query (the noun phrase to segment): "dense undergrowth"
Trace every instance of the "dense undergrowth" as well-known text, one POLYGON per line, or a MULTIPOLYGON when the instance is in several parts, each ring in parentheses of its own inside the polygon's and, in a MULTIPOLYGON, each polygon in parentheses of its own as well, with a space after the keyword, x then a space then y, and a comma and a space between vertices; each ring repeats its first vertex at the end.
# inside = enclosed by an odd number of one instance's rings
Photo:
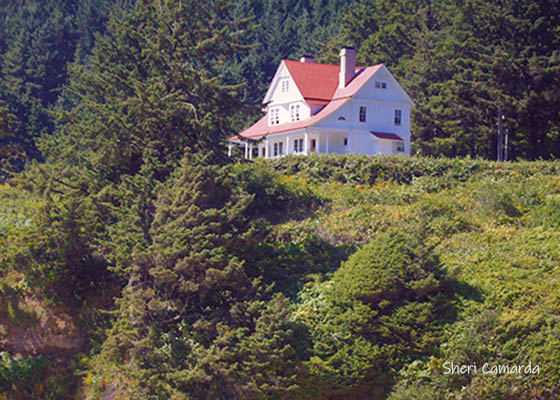
POLYGON ((72 394, 87 398, 139 396, 143 398, 254 398, 333 399, 379 398, 398 399, 551 399, 560 396, 560 319, 559 315, 560 217, 560 163, 555 161, 502 163, 465 159, 341 156, 287 157, 272 161, 192 168, 186 161, 159 190, 148 248, 133 250, 131 268, 147 270, 141 281, 126 281, 87 226, 76 211, 53 219, 53 204, 64 199, 13 183, 0 187, 0 255, 2 304, 0 341, 12 347, 0 359, 0 398, 66 398, 72 394), (83 337, 71 352, 55 351, 46 343, 26 352, 13 341, 18 328, 41 324, 43 308, 70 316, 83 337), (485 374, 480 370, 485 365, 532 365, 530 373, 485 374), (478 374, 445 374, 448 363, 477 366, 478 374), (38 308, 28 307, 31 298, 38 308))

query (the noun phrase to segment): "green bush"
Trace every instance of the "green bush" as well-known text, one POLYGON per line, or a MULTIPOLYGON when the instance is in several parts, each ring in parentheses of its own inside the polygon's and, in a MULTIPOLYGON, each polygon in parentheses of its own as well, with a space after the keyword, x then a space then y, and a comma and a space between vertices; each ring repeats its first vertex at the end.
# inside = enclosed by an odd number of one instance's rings
POLYGON ((342 398, 362 398, 372 391, 388 390, 397 372, 407 360, 430 354, 440 339, 440 328, 453 313, 449 302, 451 293, 445 273, 441 270, 437 258, 415 238, 401 231, 394 230, 377 236, 368 244, 359 250, 335 272, 332 279, 305 293, 298 311, 299 318, 308 325, 314 340, 314 354, 309 363, 310 372, 317 382, 316 390, 325 393, 337 393, 342 398))

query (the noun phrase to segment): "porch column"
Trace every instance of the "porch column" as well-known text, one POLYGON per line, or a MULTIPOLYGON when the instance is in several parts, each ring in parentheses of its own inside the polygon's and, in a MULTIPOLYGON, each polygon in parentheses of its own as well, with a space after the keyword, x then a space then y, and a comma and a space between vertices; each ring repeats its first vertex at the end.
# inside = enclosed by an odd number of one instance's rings
POLYGON ((328 154, 329 152, 329 132, 326 132, 325 137, 326 135, 326 149, 325 153, 328 154))
POLYGON ((286 149, 285 153, 286 155, 290 154, 289 149, 290 142, 290 138, 288 135, 286 138, 286 149))
POLYGON ((352 133, 350 130, 347 134, 347 153, 353 152, 352 151, 351 142, 352 133))
POLYGON ((232 144, 230 141, 228 144, 228 157, 231 157, 232 151, 232 144))
POLYGON ((251 161, 252 157, 253 149, 253 144, 250 144, 249 147, 249 158, 251 161))
POLYGON ((304 148, 303 150, 305 155, 308 155, 309 147, 309 143, 308 133, 306 129, 304 136, 304 148))
POLYGON ((248 157, 248 144, 249 143, 245 142, 245 159, 249 158, 248 157))
POLYGON ((269 152, 269 143, 268 138, 269 137, 265 138, 265 158, 268 159, 270 155, 269 152))

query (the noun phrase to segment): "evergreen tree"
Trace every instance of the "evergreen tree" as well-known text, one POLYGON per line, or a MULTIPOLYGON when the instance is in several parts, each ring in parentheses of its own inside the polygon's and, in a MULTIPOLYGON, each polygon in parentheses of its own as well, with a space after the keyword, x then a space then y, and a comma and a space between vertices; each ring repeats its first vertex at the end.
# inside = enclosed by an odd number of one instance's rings
POLYGON ((10 110, 17 118, 19 123, 14 133, 15 139, 24 148, 29 158, 42 159, 35 145, 35 140, 39 135, 52 132, 55 124, 49 114, 49 110, 56 102, 60 88, 66 79, 66 64, 73 59, 75 48, 75 34, 71 22, 67 17, 69 10, 63 2, 52 0, 46 3, 42 2, 27 2, 9 13, 5 22, 7 27, 7 48, 2 58, 1 73, 3 83, 0 92, 0 97, 8 103, 10 110))
POLYGON ((297 324, 290 322, 286 299, 279 295, 273 296, 248 274, 242 258, 259 235, 245 215, 254 197, 239 189, 228 168, 209 165, 187 158, 172 179, 161 191, 156 206, 156 213, 150 232, 152 245, 147 250, 133 254, 133 272, 122 299, 116 323, 110 332, 94 368, 101 375, 95 380, 111 384, 95 388, 93 398, 112 385, 120 397, 166 399, 170 398, 265 399, 283 398, 297 389, 297 376, 302 374, 302 361, 305 336, 297 324))
POLYGON ((8 109, 2 101, 0 101, 0 175, 0 180, 2 180, 8 176, 8 174, 1 170, 6 168, 11 169, 9 163, 14 161, 14 159, 21 155, 21 150, 16 147, 12 142, 13 137, 12 135, 12 131, 15 120, 15 116, 10 113, 8 109))
POLYGON ((341 44, 355 44, 358 48, 358 62, 362 64, 386 63, 418 106, 412 110, 413 143, 419 153, 432 155, 496 157, 497 109, 500 105, 506 114, 505 126, 510 132, 510 155, 530 158, 545 157, 557 157, 559 92, 558 85, 560 62, 558 51, 559 2, 555 0, 532 5, 516 0, 501 2, 484 2, 477 0, 441 2, 400 0, 396 2, 363 0, 349 10, 344 20, 341 39, 328 44, 327 49, 331 61, 336 58, 335 50, 341 44))
POLYGON ((204 153, 216 163, 225 160, 225 138, 234 133, 230 127, 231 116, 244 108, 236 96, 237 86, 224 86, 217 77, 217 70, 233 53, 244 49, 236 40, 243 32, 244 21, 229 20, 225 3, 218 0, 196 5, 183 1, 168 1, 161 4, 139 0, 134 11, 120 19, 112 18, 105 38, 100 38, 87 67, 78 63, 72 66, 71 92, 76 99, 74 108, 59 114, 61 134, 44 142, 43 149, 48 158, 51 177, 55 177, 60 189, 69 196, 89 197, 94 203, 89 220, 102 238, 100 250, 111 258, 126 278, 130 252, 136 247, 141 248, 149 244, 149 230, 158 183, 166 180, 186 151, 204 153))
POLYGON ((298 311, 300 317, 313 331, 314 353, 308 364, 312 380, 310 386, 317 391, 317 398, 328 398, 334 394, 340 398, 364 398, 373 393, 381 394, 389 388, 396 373, 407 360, 428 354, 439 339, 438 327, 444 319, 449 306, 447 299, 448 293, 445 275, 428 249, 413 237, 399 230, 395 230, 380 235, 358 251, 336 271, 331 279, 307 293, 298 311))

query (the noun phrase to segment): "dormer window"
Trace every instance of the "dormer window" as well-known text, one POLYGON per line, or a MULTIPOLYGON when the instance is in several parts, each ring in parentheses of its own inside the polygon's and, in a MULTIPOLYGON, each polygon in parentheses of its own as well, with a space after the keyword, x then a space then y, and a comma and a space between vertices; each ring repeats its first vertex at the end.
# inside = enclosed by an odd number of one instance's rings
POLYGON ((269 123, 271 125, 275 125, 279 124, 279 108, 271 108, 269 118, 270 118, 269 123))
POLYGON ((290 114, 291 120, 292 122, 299 121, 300 119, 300 104, 296 104, 294 105, 290 105, 290 114))
POLYGON ((289 80, 287 79, 281 81, 281 90, 284 94, 285 93, 289 91, 289 80))
POLYGON ((365 106, 360 106, 359 111, 359 121, 362 122, 366 122, 367 116, 367 107, 365 106))
POLYGON ((387 86, 386 82, 376 81, 375 84, 375 88, 380 89, 386 89, 387 87, 387 86))

